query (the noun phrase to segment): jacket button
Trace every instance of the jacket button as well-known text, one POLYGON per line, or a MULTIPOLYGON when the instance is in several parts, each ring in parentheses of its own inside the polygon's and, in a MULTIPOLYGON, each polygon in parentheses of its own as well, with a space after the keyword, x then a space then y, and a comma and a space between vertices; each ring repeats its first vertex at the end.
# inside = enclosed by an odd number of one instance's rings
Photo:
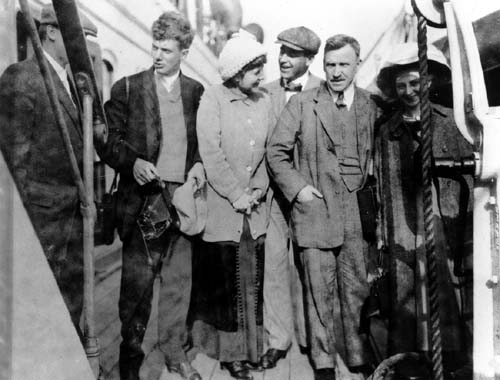
POLYGON ((448 153, 448 147, 447 146, 443 146, 442 148, 442 152, 446 153, 447 151, 448 153))
POLYGON ((251 145, 249 146, 254 146, 255 144, 255 140, 251 139, 253 140, 250 140, 249 144, 251 145))
POLYGON ((246 169, 249 173, 250 172, 252 171, 252 167, 251 166, 247 166, 246 169))

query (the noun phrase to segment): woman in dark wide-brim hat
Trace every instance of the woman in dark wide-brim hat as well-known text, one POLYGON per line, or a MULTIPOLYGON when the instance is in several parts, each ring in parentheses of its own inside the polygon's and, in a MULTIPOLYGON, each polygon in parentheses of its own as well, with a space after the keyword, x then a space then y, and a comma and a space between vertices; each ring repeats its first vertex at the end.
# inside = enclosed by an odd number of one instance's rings
MULTIPOLYGON (((391 294, 391 310, 389 318, 389 354, 413 351, 427 351, 425 315, 428 311, 425 298, 420 297, 425 276, 425 242, 423 218, 421 169, 420 78, 418 67, 418 51, 416 43, 408 43, 394 47, 392 55, 382 68, 377 82, 384 95, 394 102, 393 112, 382 119, 376 142, 376 170, 381 206, 381 217, 379 227, 379 235, 389 254, 389 270, 391 294)), ((438 263, 438 277, 440 318, 445 367, 451 371, 454 364, 463 364, 466 344, 459 316, 459 308, 450 273, 449 261, 456 255, 471 250, 471 222, 471 202, 472 178, 449 174, 445 179, 435 170, 433 188, 435 247, 438 263)), ((458 131, 450 109, 431 103, 431 126, 433 138, 433 156, 435 160, 443 157, 455 159, 471 155, 472 148, 458 131)), ((430 81, 451 77, 444 55, 431 45, 428 51, 430 81)))
POLYGON ((208 185, 207 192, 208 215, 205 228, 202 234, 203 246, 193 257, 193 286, 191 308, 191 317, 193 324, 193 344, 206 354, 220 361, 222 367, 228 370, 233 377, 245 380, 253 379, 250 371, 255 369, 263 348, 262 313, 263 291, 264 240, 267 219, 265 201, 269 181, 264 160, 265 144, 269 127, 270 100, 260 89, 265 61, 265 51, 262 45, 243 31, 227 42, 219 57, 220 72, 224 83, 210 87, 203 94, 197 116, 197 130, 200 152, 206 172, 208 185))

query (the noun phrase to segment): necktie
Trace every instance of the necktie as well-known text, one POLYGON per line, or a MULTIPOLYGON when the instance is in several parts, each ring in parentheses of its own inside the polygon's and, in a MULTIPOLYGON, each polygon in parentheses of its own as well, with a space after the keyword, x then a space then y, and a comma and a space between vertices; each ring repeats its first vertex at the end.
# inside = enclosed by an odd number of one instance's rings
POLYGON ((66 78, 67 82, 65 84, 66 89, 67 89, 70 96, 75 107, 79 104, 76 93, 76 90, 74 86, 71 78, 69 74, 67 74, 66 78))
POLYGON ((344 94, 343 92, 339 92, 338 95, 336 102, 335 102, 337 107, 340 109, 345 109, 347 106, 344 99, 344 94))
POLYGON ((296 84, 292 82, 288 83, 284 83, 283 86, 284 89, 287 93, 287 91, 294 92, 298 92, 302 91, 302 85, 300 84, 296 84))

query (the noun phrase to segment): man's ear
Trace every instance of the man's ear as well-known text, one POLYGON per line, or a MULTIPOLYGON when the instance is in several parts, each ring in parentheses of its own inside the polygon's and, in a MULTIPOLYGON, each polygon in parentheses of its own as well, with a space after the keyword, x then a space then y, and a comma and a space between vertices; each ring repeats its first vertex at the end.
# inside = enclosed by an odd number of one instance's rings
POLYGON ((52 25, 47 25, 46 30, 47 39, 51 41, 55 41, 57 37, 57 32, 58 32, 57 28, 52 25))
POLYGON ((313 61, 315 57, 316 56, 306 56, 306 66, 309 68, 313 61))
POLYGON ((181 51, 182 59, 186 59, 189 52, 189 49, 184 49, 181 51))

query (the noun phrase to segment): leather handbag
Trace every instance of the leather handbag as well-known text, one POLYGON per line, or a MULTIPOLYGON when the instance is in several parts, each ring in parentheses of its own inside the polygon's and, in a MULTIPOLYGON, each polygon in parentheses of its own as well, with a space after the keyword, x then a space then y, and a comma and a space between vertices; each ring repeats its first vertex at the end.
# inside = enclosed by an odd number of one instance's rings
POLYGON ((116 171, 109 191, 103 194, 101 202, 96 202, 97 213, 97 217, 95 237, 95 245, 111 245, 115 239, 115 232, 117 224, 117 197, 116 193, 117 187, 118 172, 116 171))
POLYGON ((358 190, 356 194, 357 198, 360 215, 362 232, 364 240, 370 243, 374 243, 376 240, 377 216, 377 205, 376 184, 374 176, 369 176, 365 185, 362 189, 358 190))

